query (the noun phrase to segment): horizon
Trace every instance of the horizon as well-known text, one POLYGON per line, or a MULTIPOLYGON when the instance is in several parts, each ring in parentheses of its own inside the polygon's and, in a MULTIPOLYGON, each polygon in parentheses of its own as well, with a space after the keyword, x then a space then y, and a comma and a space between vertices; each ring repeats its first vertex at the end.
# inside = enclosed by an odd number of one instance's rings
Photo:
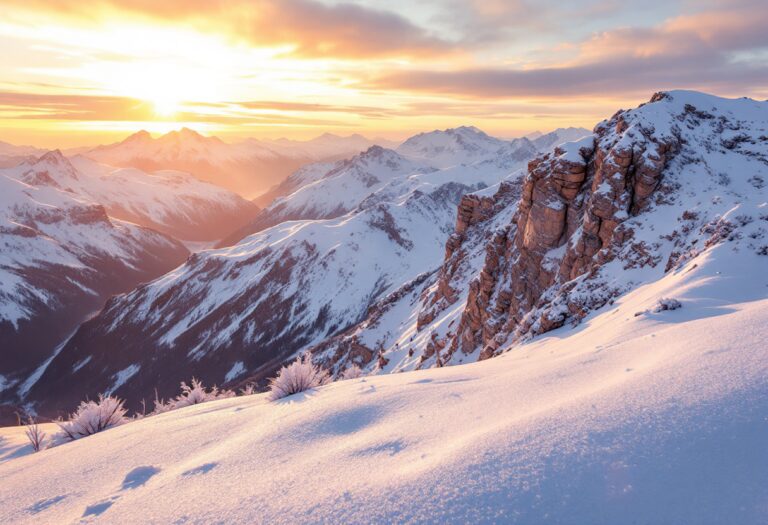
POLYGON ((155 135, 186 127, 233 142, 247 138, 308 140, 326 132, 398 140, 428 129, 475 126, 494 136, 511 137, 568 126, 591 128, 619 108, 636 107, 658 90, 693 89, 727 97, 768 98, 767 37, 764 30, 768 17, 757 0, 617 2, 584 0, 567 6, 529 5, 525 2, 470 2, 432 1, 405 10, 400 0, 383 7, 373 0, 304 0, 232 2, 225 8, 204 2, 152 4, 101 0, 86 7, 75 1, 10 0, 1 7, 0 42, 7 51, 0 79, 0 140, 14 144, 68 148, 115 142, 143 128, 155 135))
MULTIPOLYGON (((96 144, 81 144, 73 146, 60 146, 55 144, 50 147, 31 143, 17 143, 0 138, 0 141, 18 147, 33 147, 38 149, 51 151, 62 150, 66 153, 67 150, 91 149, 121 143, 137 135, 147 134, 154 140, 176 133, 182 132, 186 130, 206 138, 216 138, 228 144, 234 144, 250 140, 262 141, 266 143, 284 141, 292 141, 301 143, 314 141, 326 136, 331 136, 343 139, 348 139, 357 136, 372 142, 380 140, 398 144, 418 134, 440 132, 462 128, 473 128, 492 137, 493 135, 473 125, 458 125, 442 129, 422 130, 406 135, 391 139, 379 136, 370 136, 354 132, 348 134, 325 132, 305 138, 290 138, 285 136, 273 137, 266 137, 217 135, 212 133, 206 133, 193 128, 182 125, 178 128, 162 132, 152 132, 146 129, 139 129, 135 131, 119 135, 114 141, 96 144)), ((494 137, 503 140, 513 140, 538 134, 541 135, 562 129, 575 128, 581 128, 577 126, 564 126, 553 129, 538 129, 516 136, 510 136, 494 137)))

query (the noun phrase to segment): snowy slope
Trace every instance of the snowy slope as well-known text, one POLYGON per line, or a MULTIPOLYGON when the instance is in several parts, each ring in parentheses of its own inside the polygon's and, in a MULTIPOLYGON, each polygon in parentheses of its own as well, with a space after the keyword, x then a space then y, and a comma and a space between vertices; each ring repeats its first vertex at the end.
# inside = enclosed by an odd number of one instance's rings
POLYGON ((182 262, 188 253, 179 243, 157 232, 108 217, 104 208, 91 202, 78 200, 72 194, 46 184, 33 186, 0 174, 0 343, 0 397, 11 395, 20 382, 49 356, 55 346, 77 326, 86 316, 99 308, 108 295, 129 289, 142 281, 158 276, 182 262))
POLYGON ((0 521, 12 523, 88 522, 107 523, 406 523, 470 523, 656 524, 660 523, 753 524, 764 522, 768 497, 768 346, 768 302, 763 293, 766 281, 755 282, 755 269, 721 245, 695 270, 677 273, 627 295, 606 311, 585 321, 578 330, 560 329, 497 358, 475 364, 343 381, 275 403, 260 395, 213 402, 137 421, 92 437, 0 464, 0 521), (634 317, 662 294, 680 297, 683 309, 634 317))
POLYGON ((57 151, 50 151, 36 160, 25 162, 12 168, 0 171, 7 176, 32 185, 47 185, 72 193, 76 198, 88 200, 104 206, 111 217, 136 223, 185 240, 204 241, 218 240, 250 220, 257 210, 254 204, 225 189, 198 180, 186 173, 170 171, 147 173, 135 168, 119 169, 92 161, 79 155, 69 159, 57 151))
POLYGON ((147 171, 166 169, 188 172, 197 177, 237 192, 246 197, 251 198, 265 192, 280 182, 292 172, 304 164, 352 155, 369 147, 374 143, 359 136, 344 137, 328 136, 305 142, 293 141, 260 141, 252 139, 233 144, 227 143, 216 137, 205 137, 192 130, 185 128, 156 138, 145 131, 138 132, 119 143, 96 147, 82 154, 87 157, 112 166, 138 168, 147 171))

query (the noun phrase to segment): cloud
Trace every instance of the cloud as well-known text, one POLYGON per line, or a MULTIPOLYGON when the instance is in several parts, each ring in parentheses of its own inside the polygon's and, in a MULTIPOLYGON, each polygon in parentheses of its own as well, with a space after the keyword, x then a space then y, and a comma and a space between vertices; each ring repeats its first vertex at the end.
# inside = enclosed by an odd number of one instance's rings
POLYGON ((15 114, 15 118, 24 119, 77 120, 153 120, 153 106, 146 102, 126 97, 78 95, 25 93, 4 91, 0 91, 0 112, 9 112, 15 114))
POLYGON ((397 90, 436 93, 469 97, 593 97, 597 96, 646 93, 661 89, 678 88, 692 88, 724 93, 750 94, 749 89, 761 90, 768 82, 768 66, 756 60, 736 60, 736 54, 768 48, 768 11, 755 0, 721 3, 715 9, 671 18, 651 28, 620 28, 595 34, 578 44, 575 58, 556 67, 506 68, 475 68, 445 71, 423 70, 395 71, 361 82, 361 86, 379 90, 397 90))
POLYGON ((147 0, 95 0, 91 2, 68 0, 8 0, 8 4, 15 4, 18 9, 29 9, 96 22, 113 18, 118 13, 173 22, 182 22, 207 30, 235 37, 257 46, 293 46, 291 54, 304 57, 362 58, 371 57, 408 57, 431 56, 455 51, 455 44, 430 33, 399 14, 349 3, 329 5, 313 0, 180 0, 151 1, 147 0))

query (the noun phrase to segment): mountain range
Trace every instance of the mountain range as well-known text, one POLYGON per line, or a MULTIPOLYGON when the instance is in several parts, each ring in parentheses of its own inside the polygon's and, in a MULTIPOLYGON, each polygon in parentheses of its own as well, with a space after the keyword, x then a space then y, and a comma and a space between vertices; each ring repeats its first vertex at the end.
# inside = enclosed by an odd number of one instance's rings
MULTIPOLYGON (((215 136, 206 137, 186 127, 155 138, 145 131, 138 132, 118 143, 73 151, 98 162, 113 166, 132 167, 151 172, 159 170, 173 170, 187 172, 200 179, 231 190, 249 199, 259 197, 300 167, 308 163, 347 157, 370 147, 375 143, 360 135, 343 137, 327 133, 309 141, 248 139, 240 142, 228 143, 215 136)), ((268 203, 263 199, 257 199, 258 204, 263 205, 268 203)), ((376 140, 383 145, 387 141, 376 140)))
MULTIPOLYGON (((254 373, 269 374, 281 361, 302 348, 316 344, 361 320, 373 302, 438 267, 438 254, 452 230, 456 206, 463 195, 494 184, 520 168, 537 153, 535 145, 526 139, 510 142, 493 138, 474 128, 460 128, 421 134, 404 143, 406 153, 441 146, 432 166, 423 159, 406 157, 397 151, 375 146, 344 161, 309 165, 284 182, 298 186, 294 192, 278 200, 257 217, 271 225, 228 247, 194 254, 185 264, 162 278, 108 302, 101 314, 83 325, 51 362, 24 400, 57 398, 62 408, 86 390, 111 388, 134 389, 136 399, 146 398, 157 389, 162 396, 179 380, 193 375, 219 382, 254 373), (49 393, 70 383, 73 372, 81 377, 75 380, 83 389, 71 390, 72 398, 49 393), (344 290, 344 301, 329 301, 335 291, 344 290), (119 353, 98 351, 117 344, 124 350, 119 353), (144 335, 135 339, 127 334, 138 331, 144 335), (381 253, 390 254, 383 260, 374 256, 381 253), (466 163, 452 162, 466 156, 466 163)), ((250 233, 240 230, 235 240, 250 233)))

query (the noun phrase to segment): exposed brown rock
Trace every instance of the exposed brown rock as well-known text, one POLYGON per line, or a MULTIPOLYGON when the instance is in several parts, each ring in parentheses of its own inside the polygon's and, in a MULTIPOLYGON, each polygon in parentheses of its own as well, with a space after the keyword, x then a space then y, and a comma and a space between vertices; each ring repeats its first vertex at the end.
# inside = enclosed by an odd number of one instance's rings
MULTIPOLYGON (((664 143, 655 141, 650 133, 631 128, 620 112, 611 120, 596 128, 594 148, 585 141, 556 148, 553 153, 541 156, 529 163, 519 208, 511 225, 488 243, 484 269, 470 285, 469 297, 457 331, 458 337, 452 341, 451 349, 469 353, 481 347, 480 359, 491 357, 506 340, 558 328, 569 318, 579 319, 605 299, 602 294, 588 304, 567 297, 568 282, 582 276, 591 277, 599 267, 614 258, 617 249, 632 238, 633 232, 621 225, 626 219, 641 212, 660 183, 669 153, 678 146, 672 141, 664 143), (551 307, 558 286, 561 307, 551 307)), ((646 264, 659 264, 654 260, 645 260, 646 264)), ((639 256, 643 247, 638 243, 639 256)))

